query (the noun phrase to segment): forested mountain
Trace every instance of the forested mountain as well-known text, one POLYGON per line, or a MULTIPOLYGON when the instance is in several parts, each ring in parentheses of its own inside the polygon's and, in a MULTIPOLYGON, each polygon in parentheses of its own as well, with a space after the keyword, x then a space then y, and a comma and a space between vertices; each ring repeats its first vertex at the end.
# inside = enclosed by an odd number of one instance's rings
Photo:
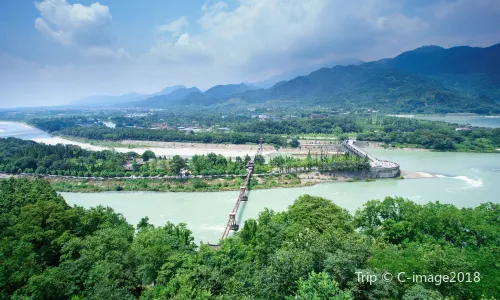
POLYGON ((364 64, 357 66, 338 66, 331 68, 324 68, 305 76, 301 76, 289 81, 280 82, 271 88, 266 90, 249 91, 241 95, 241 99, 247 102, 263 102, 273 100, 277 100, 308 105, 315 105, 349 107, 362 107, 371 108, 388 112, 408 112, 431 113, 462 112, 472 112, 479 113, 500 112, 500 106, 487 97, 480 97, 474 98, 463 95, 448 89, 437 80, 392 69, 382 68, 372 64, 364 64))
POLYGON ((463 74, 486 73, 498 73, 500 70, 500 43, 492 46, 484 48, 463 46, 446 49, 436 46, 426 46, 418 48, 414 50, 405 52, 393 58, 385 59, 372 63, 373 64, 403 71, 414 74, 433 75, 447 73, 463 74))
POLYGON ((434 79, 440 82, 447 88, 465 95, 475 97, 484 95, 500 103, 500 43, 486 48, 468 47, 464 46, 447 49, 435 46, 426 46, 410 51, 405 52, 392 59, 386 59, 373 63, 378 66, 395 69, 414 74, 426 76, 434 79))
MULTIPOLYGON (((305 67, 294 69, 290 71, 286 71, 262 81, 249 84, 259 88, 270 88, 279 82, 284 81, 290 80, 297 77, 306 75, 323 67, 327 67, 324 65, 310 65, 305 67)), ((350 59, 344 59, 335 61, 328 64, 332 67, 338 65, 343 66, 354 65, 358 65, 364 63, 364 61, 357 59, 352 58, 350 59)))
POLYGON ((241 83, 242 84, 238 84, 218 85, 213 87, 204 92, 203 94, 205 97, 212 98, 226 97, 234 94, 246 92, 246 91, 255 89, 254 87, 241 83))
MULTIPOLYGON (((245 85, 237 85, 217 86, 204 93, 199 92, 187 94, 170 102, 169 106, 204 105, 235 103, 246 105, 265 104, 280 106, 287 105, 345 107, 364 107, 386 112, 401 113, 405 112, 426 113, 472 112, 481 114, 500 113, 500 105, 495 100, 500 101, 500 62, 500 46, 496 45, 486 48, 457 47, 449 49, 433 46, 428 46, 404 53, 394 58, 359 65, 341 66, 320 69, 305 76, 300 76, 291 80, 279 82, 270 88, 244 91, 245 85)), ((154 98, 137 105, 144 107, 165 107, 164 102, 154 98)))

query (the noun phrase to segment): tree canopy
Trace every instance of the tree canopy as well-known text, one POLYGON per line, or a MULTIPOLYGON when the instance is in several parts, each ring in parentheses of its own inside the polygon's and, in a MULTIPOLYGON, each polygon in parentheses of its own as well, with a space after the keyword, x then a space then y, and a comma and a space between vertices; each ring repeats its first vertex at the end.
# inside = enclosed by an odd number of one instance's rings
POLYGON ((248 219, 239 232, 225 240, 218 251, 206 244, 194 245, 192 233, 185 224, 167 223, 161 226, 153 226, 145 216, 135 228, 111 209, 100 206, 89 209, 68 206, 45 180, 9 179, 0 182, 0 299, 278 299, 424 299, 446 297, 465 299, 491 298, 500 294, 500 258, 498 250, 500 239, 500 204, 486 203, 474 208, 460 208, 439 202, 422 205, 398 197, 369 201, 353 215, 327 199, 306 195, 301 196, 284 212, 276 212, 266 209, 255 219, 248 219), (452 272, 480 273, 480 280, 442 284, 419 282, 378 281, 371 283, 358 280, 358 273, 379 276, 386 271, 425 274, 448 274, 452 272))

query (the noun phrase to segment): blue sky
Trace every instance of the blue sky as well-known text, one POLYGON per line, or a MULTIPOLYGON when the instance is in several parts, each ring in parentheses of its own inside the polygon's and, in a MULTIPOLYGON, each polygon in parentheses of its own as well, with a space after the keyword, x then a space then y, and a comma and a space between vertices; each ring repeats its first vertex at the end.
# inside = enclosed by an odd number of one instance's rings
POLYGON ((281 73, 304 68, 328 66, 356 59, 368 61, 396 55, 403 51, 430 44, 448 47, 459 45, 487 46, 500 42, 500 0, 424 0, 420 1, 400 0, 228 0, 224 1, 186 0, 102 0, 98 2, 85 0, 2 0, 0 12, 0 107, 64 104, 84 96, 103 94, 115 95, 131 92, 151 93, 172 85, 181 84, 205 89, 217 84, 260 81, 281 73))

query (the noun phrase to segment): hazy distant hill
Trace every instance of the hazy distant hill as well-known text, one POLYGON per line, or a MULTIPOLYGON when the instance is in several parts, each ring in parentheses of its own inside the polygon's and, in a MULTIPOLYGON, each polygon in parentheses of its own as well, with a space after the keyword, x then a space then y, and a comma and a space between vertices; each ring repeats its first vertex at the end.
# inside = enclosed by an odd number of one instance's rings
POLYGON ((165 108, 173 103, 177 103, 179 105, 184 105, 197 103, 201 103, 205 105, 210 104, 227 99, 231 95, 242 93, 249 90, 255 89, 256 88, 242 83, 243 84, 239 84, 217 85, 203 92, 196 88, 186 88, 184 87, 176 90, 168 95, 162 96, 157 96, 141 101, 130 103, 128 105, 136 107, 155 108, 165 108))
MULTIPOLYGON (((183 85, 174 85, 176 86, 168 87, 157 93, 153 94, 154 95, 167 95, 177 90, 181 89, 185 89, 187 87, 183 85)), ((151 94, 150 96, 152 96, 151 94)))
POLYGON ((197 93, 202 92, 195 87, 187 88, 183 86, 183 87, 177 89, 165 95, 157 95, 144 100, 134 102, 126 103, 123 107, 133 107, 154 108, 166 108, 173 102, 184 98, 188 95, 193 93, 197 93))
POLYGON ((149 97, 148 95, 144 95, 136 93, 129 93, 124 95, 114 96, 99 95, 87 97, 72 102, 69 106, 91 107, 98 106, 96 107, 106 106, 110 106, 121 103, 126 103, 131 101, 144 99, 144 97, 149 97))
POLYGON ((114 106, 137 101, 141 101, 158 95, 167 95, 177 90, 186 87, 182 85, 175 85, 177 86, 168 87, 159 92, 151 94, 128 93, 123 95, 115 96, 111 96, 101 95, 86 97, 72 102, 69 106, 86 107, 105 107, 114 106))
POLYGON ((445 87, 471 97, 486 96, 500 102, 500 43, 492 46, 484 48, 462 46, 446 49, 435 46, 426 46, 410 51, 405 52, 392 59, 386 59, 373 63, 382 67, 395 69, 432 78, 437 80, 442 83, 445 87))

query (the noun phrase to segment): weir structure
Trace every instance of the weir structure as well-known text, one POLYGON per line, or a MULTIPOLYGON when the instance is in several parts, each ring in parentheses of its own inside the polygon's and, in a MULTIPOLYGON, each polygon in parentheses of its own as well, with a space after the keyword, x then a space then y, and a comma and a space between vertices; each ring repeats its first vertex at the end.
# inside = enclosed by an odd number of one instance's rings
POLYGON ((394 162, 379 159, 367 153, 359 148, 355 145, 356 141, 351 139, 342 141, 342 146, 345 152, 348 152, 354 155, 358 156, 362 158, 368 158, 371 167, 369 173, 366 175, 369 175, 369 178, 392 178, 396 177, 400 175, 400 165, 394 162))
MULTIPOLYGON (((236 215, 240 206, 241 202, 248 201, 248 188, 250 181, 254 168, 254 157, 248 162, 247 169, 247 173, 245 179, 245 183, 240 188, 240 192, 238 196, 237 200, 233 209, 229 214, 229 218, 223 234, 221 239, 224 240, 229 236, 230 231, 235 231, 239 230, 239 226, 236 219, 236 215)), ((256 155, 262 155, 262 149, 264 140, 260 137, 256 155)), ((219 245, 211 245, 216 247, 219 245)))

